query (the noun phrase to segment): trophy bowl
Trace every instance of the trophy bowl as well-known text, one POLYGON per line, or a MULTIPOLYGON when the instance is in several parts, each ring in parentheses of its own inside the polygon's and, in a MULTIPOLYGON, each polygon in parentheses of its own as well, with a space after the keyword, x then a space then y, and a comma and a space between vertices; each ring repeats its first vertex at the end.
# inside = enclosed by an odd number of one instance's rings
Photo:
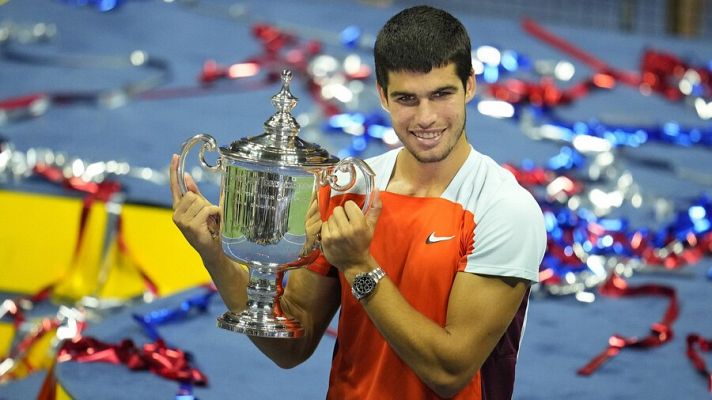
POLYGON ((217 327, 253 336, 280 338, 296 338, 303 335, 303 329, 298 321, 285 315, 279 305, 286 271, 312 264, 320 254, 319 232, 307 229, 307 224, 314 216, 310 214, 310 208, 315 201, 319 220, 325 221, 335 206, 354 199, 365 213, 371 205, 375 174, 364 161, 356 158, 346 158, 341 161, 317 145, 305 142, 297 136, 300 128, 290 112, 298 100, 288 90, 292 72, 285 70, 282 74, 282 89, 271 98, 277 112, 265 122, 265 132, 257 136, 240 139, 227 146, 218 148, 215 139, 207 134, 198 134, 186 141, 181 148, 178 170, 179 185, 183 194, 187 191, 184 176, 186 158, 193 147, 200 144, 199 161, 203 168, 221 174, 220 203, 220 237, 223 252, 230 258, 247 266, 249 274, 246 309, 239 313, 228 311, 218 318, 217 327), (205 161, 206 151, 217 151, 219 155, 214 166, 205 161))

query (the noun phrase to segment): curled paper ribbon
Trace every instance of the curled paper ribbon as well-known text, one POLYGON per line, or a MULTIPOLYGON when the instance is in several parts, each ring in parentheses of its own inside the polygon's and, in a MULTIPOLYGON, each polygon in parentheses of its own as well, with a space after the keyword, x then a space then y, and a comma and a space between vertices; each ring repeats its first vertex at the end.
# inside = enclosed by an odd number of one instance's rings
MULTIPOLYGON (((206 292, 192 297, 185 300, 176 308, 166 308, 152 311, 146 315, 132 314, 132 318, 141 326, 148 337, 157 342, 164 341, 157 328, 160 325, 167 323, 184 320, 193 314, 192 310, 202 313, 206 312, 209 306, 210 300, 217 292, 216 288, 212 283, 206 286, 206 292)), ((182 382, 176 397, 177 400, 193 399, 192 382, 182 382)))
POLYGON ((252 26, 252 35, 261 45, 263 50, 261 54, 251 57, 241 63, 234 64, 226 67, 220 66, 213 60, 206 61, 199 76, 199 81, 204 84, 212 84, 223 79, 237 79, 255 76, 262 71, 266 72, 265 78, 268 83, 279 82, 281 70, 287 67, 299 73, 304 72, 310 59, 321 52, 321 43, 313 40, 302 42, 294 35, 268 24, 259 23, 252 26))
POLYGON ((654 142, 685 147, 697 146, 712 147, 712 125, 704 126, 687 126, 671 121, 660 124, 653 124, 641 125, 608 123, 594 119, 583 121, 568 120, 561 117, 555 111, 541 107, 530 107, 528 110, 530 119, 524 127, 527 131, 540 130, 529 135, 538 138, 549 138, 571 143, 579 136, 590 136, 604 139, 613 147, 638 147, 647 142, 654 142), (543 130, 546 134, 541 134, 543 130))
POLYGON ((216 294, 216 290, 209 287, 206 293, 200 294, 183 301, 178 307, 172 308, 166 308, 152 311, 147 314, 141 315, 133 313, 132 316, 142 327, 149 338, 153 340, 162 340, 161 336, 157 330, 157 326, 168 323, 183 320, 189 317, 194 311, 202 313, 206 312, 209 306, 211 298, 216 294))
POLYGON ((11 348, 9 354, 0 361, 0 382, 17 378, 14 372, 20 364, 24 365, 28 372, 32 372, 36 368, 30 362, 26 356, 29 350, 40 340, 48 334, 56 329, 62 323, 58 319, 50 318, 42 318, 33 328, 28 334, 21 338, 19 343, 11 348))
POLYGON ((35 303, 43 301, 47 299, 51 293, 52 286, 48 286, 33 294, 35 295, 19 297, 15 299, 7 299, 0 303, 0 320, 8 316, 12 319, 14 328, 16 329, 26 320, 25 311, 33 308, 35 303))
MULTIPOLYGON (((22 48, 17 43, 44 42, 50 40, 56 34, 56 27, 51 24, 38 23, 28 27, 5 23, 0 26, 0 57, 17 62, 38 65, 48 65, 73 68, 138 68, 150 70, 154 72, 151 76, 128 83, 115 88, 81 91, 34 93, 6 99, 0 99, 0 124, 9 121, 34 117, 44 114, 49 107, 80 103, 112 108, 122 106, 128 101, 160 85, 170 78, 170 67, 166 61, 139 50, 134 51, 127 55, 111 56, 85 55, 46 55, 27 51, 26 46, 22 48)), ((110 5, 119 3, 116 1, 98 1, 97 4, 110 5)))
MULTIPOLYGON (((547 235, 547 251, 540 267, 540 287, 551 294, 563 295, 571 294, 597 286, 604 282, 610 271, 621 262, 631 267, 658 266, 671 270, 698 262, 703 255, 712 254, 712 198, 702 195, 688 206, 677 211, 672 221, 656 229, 631 227, 627 219, 601 216, 584 207, 573 209, 568 206, 574 196, 582 197, 588 189, 582 182, 566 174, 568 169, 557 171, 550 166, 546 168, 535 166, 531 163, 524 163, 521 167, 505 164, 519 182, 533 193, 544 213, 547 235)), ((569 165, 571 161, 558 159, 550 163, 556 166, 569 165)))
POLYGON ((706 352, 712 351, 712 339, 707 339, 695 333, 688 335, 686 339, 687 345, 686 353, 695 368, 707 381, 708 387, 708 391, 712 394, 712 372, 707 366, 704 360, 694 347, 698 346, 701 351, 706 352))
POLYGON ((698 115, 705 120, 712 119, 712 104, 707 101, 712 95, 712 70, 707 66, 695 66, 684 62, 678 57, 670 53, 648 49, 642 54, 639 72, 625 71, 615 68, 564 39, 548 31, 530 19, 524 19, 521 24, 524 30, 535 37, 588 65, 594 70, 595 74, 593 80, 605 84, 600 86, 611 88, 617 83, 636 87, 644 94, 657 93, 671 101, 677 101, 687 98, 692 98, 698 115))
POLYGON ((533 36, 547 43, 586 64, 596 71, 601 72, 613 77, 617 81, 636 86, 641 82, 638 73, 626 71, 614 68, 603 61, 579 48, 562 38, 548 31, 531 19, 526 18, 522 20, 522 26, 524 30, 533 36))
POLYGON ((124 365, 131 370, 147 370, 167 379, 190 383, 201 386, 207 385, 207 377, 198 369, 192 366, 189 354, 179 349, 168 347, 162 339, 154 342, 145 344, 139 349, 131 339, 125 339, 116 344, 107 343, 91 337, 81 337, 73 340, 64 342, 58 352, 57 358, 58 362, 76 361, 81 362, 103 362, 124 365))
POLYGON ((706 98, 712 97, 712 70, 707 66, 694 66, 685 62, 677 56, 668 52, 646 49, 641 60, 641 81, 644 88, 660 94, 672 101, 682 100, 686 96, 692 96, 706 98))
POLYGON ((625 348, 639 348, 646 349, 660 346, 670 341, 673 337, 672 325, 679 315, 679 307, 676 292, 673 288, 664 285, 650 284, 632 287, 620 276, 613 274, 599 290, 602 295, 613 297, 656 296, 661 296, 669 298, 669 304, 662 319, 658 322, 651 325, 649 335, 642 337, 628 337, 616 334, 610 337, 608 347, 583 367, 576 372, 580 375, 587 376, 592 374, 607 361, 617 355, 625 348))
MULTIPOLYGON (((37 322, 32 324, 31 329, 23 336, 13 344, 7 355, 0 360, 0 382, 13 379, 18 377, 17 370, 20 365, 25 367, 25 372, 32 372, 36 367, 30 363, 28 355, 32 348, 41 340, 54 331, 57 338, 62 339, 78 336, 86 327, 85 317, 83 311, 76 309, 60 306, 56 316, 52 318, 42 318, 37 322)), ((50 291, 41 291, 40 294, 45 297, 50 291)), ((15 314, 16 321, 23 320, 17 317, 22 315, 15 314)), ((16 325, 15 330, 16 336, 20 327, 16 325)), ((41 298, 36 295, 35 298, 39 300, 41 298)), ((24 302, 31 302, 28 299, 24 302)))

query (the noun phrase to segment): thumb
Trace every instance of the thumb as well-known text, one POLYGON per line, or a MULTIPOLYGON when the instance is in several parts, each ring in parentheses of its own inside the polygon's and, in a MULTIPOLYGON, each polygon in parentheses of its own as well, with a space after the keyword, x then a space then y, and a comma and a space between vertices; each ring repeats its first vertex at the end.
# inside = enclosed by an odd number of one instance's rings
POLYGON ((366 219, 368 224, 373 228, 376 224, 379 218, 382 208, 382 204, 380 196, 380 192, 378 189, 374 189, 373 195, 373 199, 370 207, 366 212, 366 219))

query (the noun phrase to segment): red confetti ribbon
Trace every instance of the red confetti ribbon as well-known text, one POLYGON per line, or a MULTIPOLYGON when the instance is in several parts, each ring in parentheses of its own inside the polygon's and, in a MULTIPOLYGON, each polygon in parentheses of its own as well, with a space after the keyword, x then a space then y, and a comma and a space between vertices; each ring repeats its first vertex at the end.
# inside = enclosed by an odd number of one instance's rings
POLYGON ((562 38, 548 31, 531 19, 526 18, 522 22, 522 26, 524 30, 533 36, 549 44, 554 47, 588 65, 596 71, 611 75, 616 80, 632 86, 638 86, 640 83, 640 77, 637 73, 619 70, 614 68, 608 64, 562 38))
MULTIPOLYGON (((24 355, 37 342, 47 334, 55 329, 60 325, 60 321, 57 319, 44 318, 40 322, 28 335, 23 338, 17 346, 13 348, 8 356, 2 359, 3 361, 6 359, 12 359, 16 363, 24 365, 28 372, 32 372, 35 368, 24 355)), ((0 376, 0 382, 16 379, 15 373, 11 372, 17 367, 13 367, 12 370, 5 375, 0 376)))
POLYGON ((641 84, 651 90, 661 94, 669 100, 674 101, 682 100, 685 96, 680 90, 679 82, 688 71, 693 71, 699 79, 699 84, 703 89, 702 96, 708 96, 712 95, 712 73, 707 68, 701 67, 695 67, 683 62, 680 58, 670 53, 651 50, 646 50, 641 61, 641 84))
POLYGON ((708 352, 712 351, 712 339, 707 339, 697 334, 694 333, 687 336, 687 355, 690 360, 699 373, 707 379, 708 387, 708 391, 712 394, 712 371, 709 370, 704 360, 701 356, 695 349, 695 345, 699 346, 701 351, 708 352))
POLYGON ((634 337, 627 337, 617 334, 612 335, 609 339, 609 345, 605 350, 596 356, 587 364, 576 372, 580 375, 587 376, 592 374, 607 361, 619 354, 621 350, 628 347, 639 348, 651 348, 665 344, 673 338, 672 325, 679 315, 679 306, 675 289, 664 285, 648 284, 635 287, 630 287, 624 279, 614 273, 598 291, 603 295, 613 297, 626 297, 650 295, 669 297, 669 305, 661 321, 651 325, 650 334, 642 338, 634 337))
POLYGON ((643 93, 656 92, 671 101, 680 101, 687 95, 680 91, 679 82, 688 71, 694 71, 704 92, 702 96, 712 96, 712 73, 705 67, 695 67, 684 62, 678 57, 672 54, 648 49, 643 54, 640 65, 640 72, 625 71, 615 68, 562 38, 546 30, 531 19, 523 19, 522 24, 523 29, 530 34, 591 67, 596 73, 592 82, 595 86, 611 88, 617 81, 630 86, 638 87, 643 93))
POLYGON ((609 89, 613 87, 614 83, 613 78, 608 75, 598 73, 591 78, 576 84, 567 89, 559 89, 551 78, 544 78, 538 83, 532 83, 517 79, 509 79, 501 83, 491 83, 487 88, 488 92, 495 98, 509 103, 514 105, 527 104, 531 104, 543 107, 555 107, 570 104, 579 99, 589 94, 592 89, 609 89))
POLYGON ((142 278, 145 286, 153 295, 158 296, 160 295, 158 287, 152 279, 148 275, 145 270, 138 262, 129 250, 128 246, 125 239, 123 227, 123 219, 120 215, 117 222, 118 226, 117 227, 118 232, 117 239, 119 251, 124 254, 131 259, 133 264, 142 278))
POLYGON ((164 341, 160 339, 154 342, 145 344, 139 349, 131 339, 125 339, 116 344, 106 343, 92 337, 87 336, 64 342, 58 352, 57 362, 75 361, 80 362, 103 362, 126 366, 133 371, 147 370, 166 379, 190 383, 201 386, 207 385, 207 377, 198 369, 190 365, 189 357, 183 350, 168 347, 164 341))

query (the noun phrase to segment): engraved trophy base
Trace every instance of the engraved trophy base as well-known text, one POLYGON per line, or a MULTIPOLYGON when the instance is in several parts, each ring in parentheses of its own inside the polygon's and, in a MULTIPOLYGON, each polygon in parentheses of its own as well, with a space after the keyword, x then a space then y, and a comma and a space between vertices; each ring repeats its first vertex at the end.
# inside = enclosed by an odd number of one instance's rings
POLYGON ((256 316, 248 311, 244 311, 241 313, 236 313, 228 311, 217 319, 217 326, 223 329, 258 337, 285 338, 298 338, 303 336, 304 330, 298 321, 292 318, 284 317, 278 317, 267 315, 256 316))
POLYGON ((285 265, 264 265, 256 263, 247 263, 249 274, 249 281, 247 287, 247 301, 246 308, 241 312, 227 311, 217 319, 217 326, 223 329, 258 337, 283 338, 298 338, 304 335, 304 330, 300 323, 295 319, 284 315, 279 304, 279 300, 284 290, 282 284, 285 272, 293 267, 285 265))

